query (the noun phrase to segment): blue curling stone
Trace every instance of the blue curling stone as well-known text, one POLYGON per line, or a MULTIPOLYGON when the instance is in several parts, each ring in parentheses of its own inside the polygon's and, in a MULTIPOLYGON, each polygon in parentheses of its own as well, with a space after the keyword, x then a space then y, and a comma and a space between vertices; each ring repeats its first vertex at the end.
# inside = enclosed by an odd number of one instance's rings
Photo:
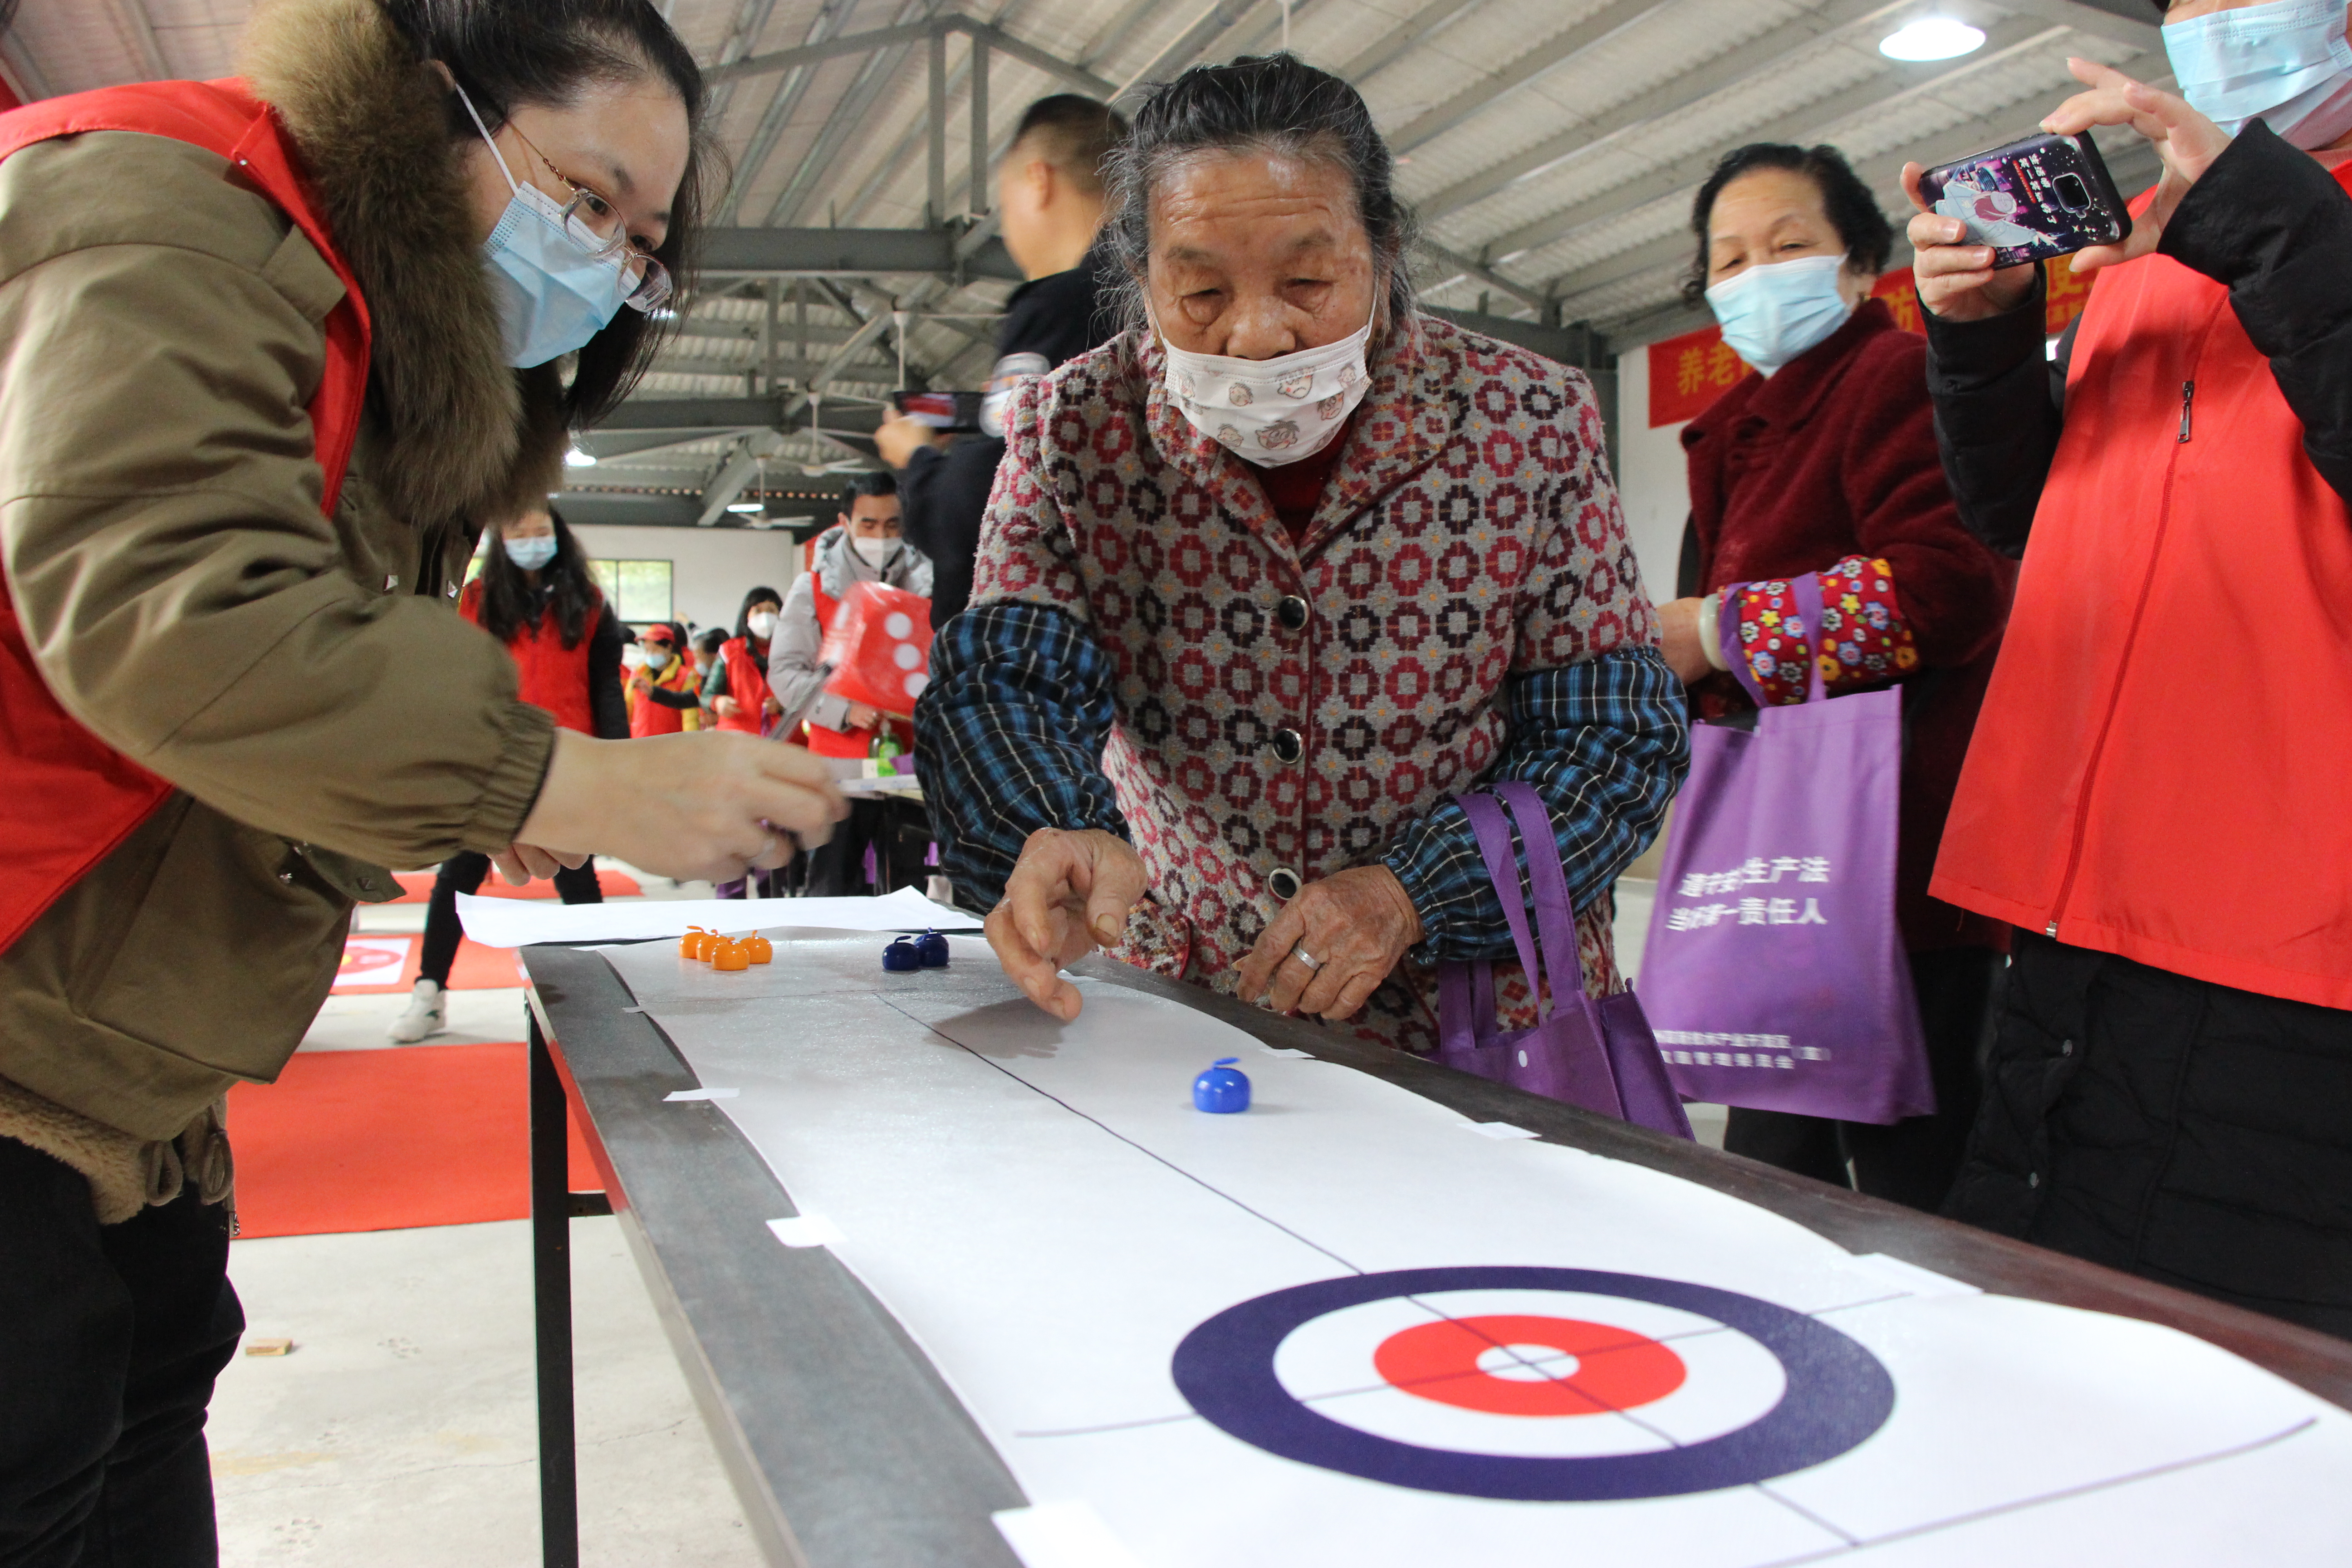
POLYGON ((921 966, 927 968, 945 968, 950 963, 950 946, 947 937, 934 931, 927 931, 922 936, 914 939, 914 944, 919 954, 921 966))
POLYGON ((1198 1110, 1210 1113, 1225 1114, 1245 1111, 1249 1108, 1251 1093, 1249 1079, 1233 1065, 1238 1058, 1221 1058, 1196 1078, 1192 1089, 1193 1103, 1198 1110))
POLYGON ((914 939, 901 935, 887 946, 882 956, 882 967, 888 972, 911 972, 922 967, 922 960, 914 939))

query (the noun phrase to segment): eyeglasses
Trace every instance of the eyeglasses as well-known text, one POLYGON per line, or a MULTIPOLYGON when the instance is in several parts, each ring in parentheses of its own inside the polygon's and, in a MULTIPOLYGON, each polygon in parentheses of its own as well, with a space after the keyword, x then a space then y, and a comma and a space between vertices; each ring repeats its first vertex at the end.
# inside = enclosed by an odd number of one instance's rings
POLYGON ((601 261, 620 261, 625 276, 635 276, 635 287, 624 302, 642 312, 651 312, 667 303, 673 290, 669 274, 659 261, 631 240, 617 205, 595 188, 563 174, 509 119, 507 126, 553 177, 571 190, 571 196, 562 208, 561 218, 567 232, 601 261))

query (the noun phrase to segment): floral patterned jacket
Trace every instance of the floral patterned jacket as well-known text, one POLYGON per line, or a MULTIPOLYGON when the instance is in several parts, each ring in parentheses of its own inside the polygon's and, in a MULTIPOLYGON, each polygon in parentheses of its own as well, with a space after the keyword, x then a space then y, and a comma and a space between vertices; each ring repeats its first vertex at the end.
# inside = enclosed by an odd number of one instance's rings
MULTIPOLYGON (((1605 466, 1601 418, 1582 374, 1426 316, 1374 351, 1370 387, 1310 525, 1297 542, 1276 518, 1256 472, 1191 425, 1167 395, 1157 346, 1131 333, 1026 386, 1016 402, 982 536, 971 608, 943 629, 918 723, 941 847, 959 888, 992 900, 1029 830, 1097 826, 1129 835, 1152 879, 1119 956, 1223 989, 1284 898, 1347 867, 1388 863, 1411 895, 1428 934, 1359 1017, 1362 1034, 1417 1049, 1435 1045, 1434 962, 1510 953, 1501 901, 1452 794, 1498 774, 1530 779, 1548 800, 1579 909, 1583 981, 1598 994, 1622 988, 1610 939, 1610 882, 1652 835, 1686 756, 1680 689, 1655 652, 1657 634, 1605 466)), ((1496 965, 1506 1012, 1533 1006, 1516 965, 1496 965)))

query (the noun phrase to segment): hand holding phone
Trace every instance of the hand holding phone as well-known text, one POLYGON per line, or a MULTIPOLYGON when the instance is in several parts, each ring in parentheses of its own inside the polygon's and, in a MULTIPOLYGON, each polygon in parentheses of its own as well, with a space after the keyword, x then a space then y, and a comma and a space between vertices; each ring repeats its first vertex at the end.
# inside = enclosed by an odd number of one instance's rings
POLYGON ((1990 151, 1926 170, 1917 180, 1916 199, 1927 209, 1962 224, 1968 243, 1990 247, 1994 269, 2025 266, 2094 247, 2118 244, 2129 231, 2131 219, 2091 138, 2042 132, 1990 151))

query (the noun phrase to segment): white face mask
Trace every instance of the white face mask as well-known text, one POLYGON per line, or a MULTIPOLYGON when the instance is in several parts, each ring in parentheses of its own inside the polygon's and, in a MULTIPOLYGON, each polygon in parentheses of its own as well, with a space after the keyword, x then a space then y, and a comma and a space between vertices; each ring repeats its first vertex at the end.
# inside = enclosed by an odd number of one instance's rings
POLYGON ((656 649, 645 652, 642 657, 645 667, 655 671, 665 669, 670 660, 670 655, 666 651, 656 649))
POLYGON ((2347 41, 2343 0, 2270 0, 2164 26, 2160 34, 2183 98, 2233 137, 2255 116, 2288 143, 2307 151, 2325 147, 2352 130, 2352 41, 2347 41))
POLYGON ((747 627, 751 637, 762 641, 770 639, 774 632, 778 618, 776 612, 763 610, 753 613, 747 617, 747 627))
POLYGON ((898 542, 892 539, 852 536, 849 541, 852 547, 867 566, 878 572, 898 547, 898 542))
POLYGON ((1828 339, 1851 317, 1856 306, 1839 291, 1839 279, 1846 260, 1841 255, 1824 255, 1750 267, 1737 276, 1706 289, 1706 298, 1718 322, 1724 340, 1745 363, 1768 375, 1828 339))
POLYGON ((1160 337, 1166 360, 1163 380, 1171 400, 1194 428, 1249 462, 1266 467, 1286 466, 1318 453, 1328 444, 1370 389, 1366 353, 1371 326, 1369 321, 1361 330, 1333 343, 1260 361, 1185 352, 1160 337))

